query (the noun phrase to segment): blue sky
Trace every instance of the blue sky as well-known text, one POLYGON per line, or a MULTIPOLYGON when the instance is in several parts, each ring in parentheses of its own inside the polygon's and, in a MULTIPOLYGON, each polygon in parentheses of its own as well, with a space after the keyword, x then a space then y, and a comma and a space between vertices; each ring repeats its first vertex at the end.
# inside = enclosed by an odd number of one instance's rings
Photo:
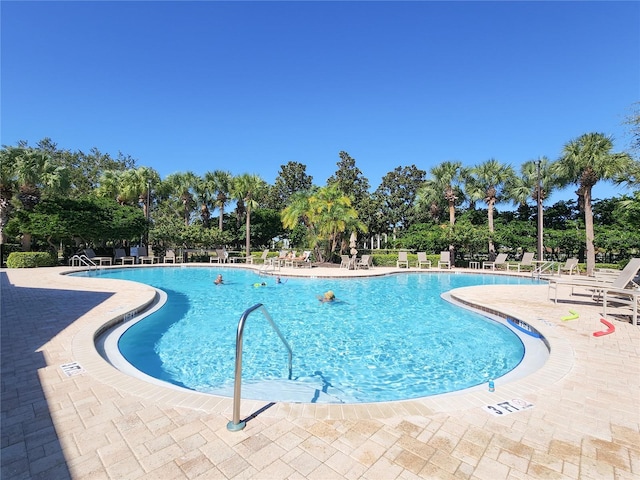
MULTIPOLYGON (((492 157, 518 167, 523 162, 543 155, 556 160, 566 142, 590 131, 613 135, 616 151, 627 150, 630 140, 624 121, 640 98, 640 2, 188 2, 17 2, 1 1, 1 144, 12 145, 23 139, 32 144, 48 136, 62 148, 86 151, 93 147, 115 156, 120 151, 157 170, 163 178, 173 172, 227 170, 235 174, 256 173, 272 184, 281 166, 291 160, 304 163, 318 186, 336 171, 339 150, 347 151, 375 189, 388 171, 413 164, 425 170, 446 160, 458 160, 471 167, 492 157)), ((626 192, 609 185, 595 188, 595 197, 603 198, 626 192)), ((550 200, 575 198, 572 188, 550 200)))

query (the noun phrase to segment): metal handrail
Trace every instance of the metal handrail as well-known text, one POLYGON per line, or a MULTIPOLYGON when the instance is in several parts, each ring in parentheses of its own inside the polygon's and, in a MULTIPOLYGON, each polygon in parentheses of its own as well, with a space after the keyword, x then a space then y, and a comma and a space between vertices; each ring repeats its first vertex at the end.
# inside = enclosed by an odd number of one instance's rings
POLYGON ((97 267, 98 265, 85 255, 84 254, 80 255, 75 254, 70 260, 71 266, 80 266, 84 264, 86 266, 93 267, 97 267))
POLYGON ((547 270, 551 270, 551 274, 553 274, 553 270, 555 266, 555 261, 547 261, 543 262, 538 262, 538 266, 532 270, 532 277, 535 277, 539 281, 541 277, 547 270))
POLYGON ((241 388, 242 374, 242 348, 244 328, 248 316, 257 309, 261 310, 263 314, 279 337, 288 351, 289 381, 292 377, 292 349, 264 306, 259 303, 249 308, 242 314, 238 325, 236 339, 236 352, 235 365, 234 388, 233 420, 227 423, 227 429, 231 431, 238 431, 243 429, 246 425, 245 421, 240 421, 241 388))

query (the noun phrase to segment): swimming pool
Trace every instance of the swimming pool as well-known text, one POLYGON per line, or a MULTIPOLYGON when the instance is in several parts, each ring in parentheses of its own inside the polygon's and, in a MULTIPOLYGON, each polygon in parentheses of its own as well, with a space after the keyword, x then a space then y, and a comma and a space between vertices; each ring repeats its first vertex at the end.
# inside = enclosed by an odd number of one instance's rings
POLYGON ((376 278, 322 279, 289 278, 277 286, 273 277, 261 277, 254 271, 232 268, 159 267, 112 269, 88 272, 83 275, 133 280, 160 288, 168 294, 168 301, 161 309, 133 325, 127 325, 117 344, 124 358, 139 370, 152 377, 193 390, 232 397, 235 359, 235 336, 239 318, 247 308, 262 302, 293 349, 292 381, 288 379, 287 352, 264 317, 254 314, 248 319, 244 333, 242 397, 251 399, 326 403, 363 403, 415 398, 469 388, 503 376, 519 365, 526 351, 521 338, 504 325, 441 300, 441 292, 464 286, 514 283, 531 284, 532 280, 512 277, 472 274, 398 274, 376 278), (315 298, 327 290, 335 291, 338 302, 322 303, 315 298), (218 273, 224 274, 225 284, 217 287, 213 282, 218 273))

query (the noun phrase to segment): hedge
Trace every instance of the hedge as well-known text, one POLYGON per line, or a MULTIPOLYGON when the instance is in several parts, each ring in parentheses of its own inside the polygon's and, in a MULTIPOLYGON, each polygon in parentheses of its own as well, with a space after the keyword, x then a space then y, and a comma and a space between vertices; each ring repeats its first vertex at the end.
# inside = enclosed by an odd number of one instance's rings
POLYGON ((57 265, 57 259, 53 258, 52 255, 46 252, 11 252, 7 259, 7 268, 24 268, 45 267, 57 265))

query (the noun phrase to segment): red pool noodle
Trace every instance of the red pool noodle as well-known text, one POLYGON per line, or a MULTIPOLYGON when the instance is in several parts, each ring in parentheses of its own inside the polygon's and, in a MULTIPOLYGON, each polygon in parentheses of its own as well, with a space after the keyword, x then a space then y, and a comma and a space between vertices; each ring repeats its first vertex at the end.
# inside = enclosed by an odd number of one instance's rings
POLYGON ((613 324, 602 318, 600 320, 603 324, 607 326, 608 328, 607 330, 599 331, 594 332, 592 335, 597 337, 610 334, 614 332, 615 332, 615 327, 613 324))

